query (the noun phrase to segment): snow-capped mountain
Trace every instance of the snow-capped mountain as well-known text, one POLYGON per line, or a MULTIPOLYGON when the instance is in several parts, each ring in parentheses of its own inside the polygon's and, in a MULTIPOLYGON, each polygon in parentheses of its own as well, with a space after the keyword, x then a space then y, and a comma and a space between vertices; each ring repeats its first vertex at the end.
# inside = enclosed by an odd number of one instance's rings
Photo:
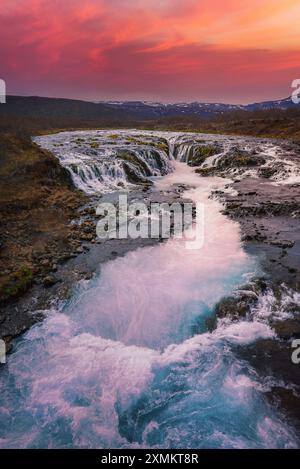
POLYGON ((264 109, 286 109, 295 106, 290 98, 274 101, 269 101, 244 105, 216 103, 203 103, 199 102, 185 103, 165 103, 141 101, 102 101, 101 103, 113 109, 117 109, 136 114, 141 118, 152 118, 178 116, 195 116, 204 118, 208 118, 214 116, 221 115, 227 112, 238 111, 252 111, 264 109))

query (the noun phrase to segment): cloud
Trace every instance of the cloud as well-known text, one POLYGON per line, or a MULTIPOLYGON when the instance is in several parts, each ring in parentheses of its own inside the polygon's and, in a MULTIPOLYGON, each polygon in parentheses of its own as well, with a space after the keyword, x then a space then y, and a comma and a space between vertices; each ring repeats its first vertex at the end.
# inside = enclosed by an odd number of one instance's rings
POLYGON ((298 15, 300 8, 298 1, 254 0, 250 4, 236 0, 212 0, 162 0, 158 2, 147 0, 67 0, 2 0, 0 8, 1 29, 0 34, 1 77, 6 79, 9 92, 51 95, 55 94, 95 99, 136 97, 154 99, 208 99, 236 101, 246 101, 256 97, 288 96, 290 82, 299 75, 298 15))

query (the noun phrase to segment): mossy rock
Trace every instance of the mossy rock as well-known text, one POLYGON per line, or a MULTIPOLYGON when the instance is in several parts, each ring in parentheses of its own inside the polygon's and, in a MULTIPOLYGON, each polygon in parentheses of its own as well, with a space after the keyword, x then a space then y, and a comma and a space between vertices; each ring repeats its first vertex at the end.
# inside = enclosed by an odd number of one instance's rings
POLYGON ((207 177, 205 176, 210 176, 214 175, 214 168, 199 168, 195 170, 196 173, 201 175, 202 176, 207 177))
POLYGON ((117 156, 118 158, 122 160, 130 163, 139 168, 140 172, 146 176, 150 176, 151 175, 149 171, 149 169, 146 163, 139 159, 137 157, 133 152, 127 151, 121 151, 117 156))
POLYGON ((254 167, 262 165, 266 163, 266 159, 261 156, 255 155, 250 155, 246 153, 241 153, 237 154, 231 154, 227 155, 219 160, 218 168, 233 167, 254 167))
POLYGON ((154 148, 153 149, 151 152, 152 157, 155 159, 157 166, 161 172, 164 168, 164 163, 158 150, 154 148))
POLYGON ((200 166, 206 159, 207 158, 216 154, 220 152, 219 148, 211 145, 207 146, 199 146, 193 149, 192 155, 188 162, 189 166, 200 166))
POLYGON ((154 143, 153 146, 155 146, 157 149, 162 151, 166 153, 167 155, 169 152, 169 147, 167 143, 161 142, 159 143, 154 143))
POLYGON ((130 183, 135 184, 147 184, 151 185, 151 182, 146 179, 146 177, 142 176, 143 175, 137 173, 132 165, 128 164, 128 162, 124 160, 123 167, 127 177, 127 179, 130 183))
POLYGON ((132 143, 138 145, 149 146, 154 145, 154 143, 150 141, 143 140, 139 138, 133 137, 127 137, 126 140, 127 142, 132 143))
POLYGON ((83 138, 79 137, 77 138, 72 142, 79 145, 80 144, 84 142, 85 140, 83 138))
POLYGON ((21 295, 27 291, 31 285, 33 280, 33 273, 31 269, 27 266, 23 266, 17 271, 11 274, 7 279, 7 280, 1 289, 0 296, 1 301, 7 300, 11 298, 15 298, 21 295))
POLYGON ((169 150, 168 144, 165 142, 155 142, 143 140, 139 138, 133 137, 128 137, 126 138, 127 142, 133 143, 137 145, 146 146, 150 146, 162 151, 163 151, 168 154, 169 150))

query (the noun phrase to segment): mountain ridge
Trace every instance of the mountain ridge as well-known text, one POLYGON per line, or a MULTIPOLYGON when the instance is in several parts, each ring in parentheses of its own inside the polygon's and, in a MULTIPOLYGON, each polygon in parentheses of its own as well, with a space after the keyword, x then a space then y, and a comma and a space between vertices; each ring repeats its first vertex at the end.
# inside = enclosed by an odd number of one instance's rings
POLYGON ((142 101, 99 101, 98 104, 107 105, 110 109, 119 110, 123 110, 127 112, 140 114, 141 117, 146 118, 171 117, 180 116, 191 116, 205 118, 216 117, 214 116, 222 115, 228 112, 241 111, 251 111, 273 109, 278 109, 285 110, 295 106, 290 97, 284 99, 269 101, 258 102, 244 105, 240 104, 206 103, 196 101, 188 103, 181 102, 179 103, 166 103, 142 101))

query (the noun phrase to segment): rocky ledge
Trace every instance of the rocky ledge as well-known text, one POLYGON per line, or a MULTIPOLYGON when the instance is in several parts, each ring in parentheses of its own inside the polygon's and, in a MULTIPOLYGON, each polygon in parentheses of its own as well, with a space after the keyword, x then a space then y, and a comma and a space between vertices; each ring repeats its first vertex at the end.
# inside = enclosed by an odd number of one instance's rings
MULTIPOLYGON (((243 243, 246 251, 260 260, 260 271, 254 281, 242 286, 232 297, 223 299, 216 307, 216 318, 238 320, 258 320, 267 322, 274 331, 274 339, 260 339, 250 346, 238 349, 240 355, 253 365, 262 376, 268 376, 267 394, 271 401, 285 410, 285 414, 300 431, 300 408, 299 404, 300 388, 300 366, 293 363, 291 358, 293 350, 292 341, 300 338, 300 198, 300 183, 284 184, 270 179, 278 170, 278 161, 268 165, 268 170, 259 166, 262 162, 258 155, 242 154, 237 177, 228 187, 229 190, 215 192, 212 196, 217 198, 223 202, 225 214, 240 224, 243 243), (256 177, 243 177, 243 173, 248 170, 250 166, 256 166, 258 170, 256 177)), ((203 175, 218 175, 224 177, 231 176, 232 161, 226 160, 217 168, 198 170, 203 175)), ((294 161, 300 166, 300 150, 297 146, 298 157, 294 161)), ((284 146, 290 148, 285 141, 284 146)))

